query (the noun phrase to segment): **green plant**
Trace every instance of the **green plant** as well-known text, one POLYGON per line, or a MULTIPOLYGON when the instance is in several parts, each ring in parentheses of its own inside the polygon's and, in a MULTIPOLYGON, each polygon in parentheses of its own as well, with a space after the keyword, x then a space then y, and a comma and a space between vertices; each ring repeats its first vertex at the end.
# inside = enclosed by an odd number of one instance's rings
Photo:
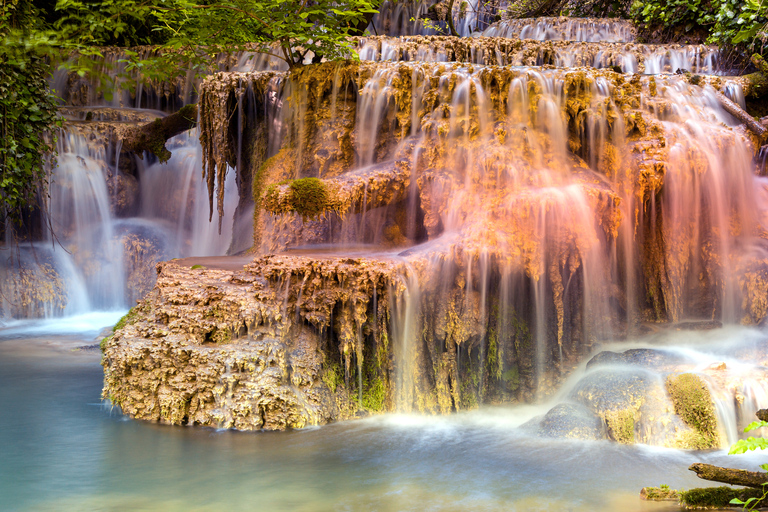
POLYGON ((30 207, 42 206, 47 196, 48 177, 45 170, 45 161, 54 157, 55 138, 54 128, 60 124, 55 97, 50 92, 47 81, 51 68, 44 55, 35 50, 47 45, 48 35, 38 30, 40 26, 36 8, 27 0, 3 0, 0 6, 0 233, 5 229, 13 230, 21 225, 24 212, 30 207))
MULTIPOLYGON (((750 497, 744 501, 738 498, 734 498, 729 501, 729 504, 742 505, 743 509, 751 512, 757 509, 763 502, 768 496, 768 490, 766 487, 767 484, 763 484, 763 493, 761 497, 755 496, 750 497)), ((760 467, 767 466, 767 465, 763 465, 760 467)))
MULTIPOLYGON (((757 438, 751 436, 746 439, 739 440, 729 449, 729 454, 741 454, 749 451, 758 449, 762 450, 768 447, 768 439, 762 437, 757 438)), ((751 512, 761 505, 768 496, 768 491, 767 484, 763 484, 762 493, 761 497, 753 496, 745 500, 734 498, 730 500, 729 504, 741 505, 743 509, 751 512)), ((768 427, 768 422, 760 420, 751 423, 745 428, 744 432, 749 432, 762 427, 768 427)), ((768 464, 761 464, 760 468, 768 472, 768 464)))
POLYGON ((715 20, 715 15, 712 7, 712 3, 706 0, 657 0, 645 2, 639 0, 635 0, 630 9, 630 14, 634 19, 650 25, 659 24, 666 27, 679 26, 684 27, 686 32, 700 26, 705 26, 713 24, 715 20))
POLYGON ((62 15, 55 25, 68 39, 84 45, 102 45, 116 40, 120 44, 146 43, 146 39, 160 44, 162 50, 154 61, 131 54, 126 60, 127 69, 148 72, 154 68, 167 73, 167 64, 174 59, 207 67, 210 54, 245 49, 266 53, 283 60, 291 67, 302 65, 307 57, 322 56, 330 60, 356 57, 349 36, 361 34, 373 14, 375 4, 368 0, 222 0, 203 2, 188 0, 99 0, 95 2, 80 0, 58 0, 56 8, 62 15))
POLYGON ((707 40, 710 44, 725 45, 732 45, 739 49, 748 53, 757 52, 763 54, 768 43, 768 0, 653 0, 647 1, 635 0, 630 9, 630 14, 633 19, 647 25, 659 25, 665 28, 683 27, 686 32, 696 29, 706 30, 707 40))
POLYGON ((768 40, 768 0, 721 0, 715 16, 715 25, 710 38, 710 42, 722 44, 727 43, 744 46, 748 51, 762 53, 768 40))
MULTIPOLYGON (((751 450, 755 450, 757 449, 762 450, 768 448, 768 439, 760 437, 756 438, 751 436, 746 439, 739 440, 729 449, 729 454, 741 454, 751 450)), ((768 427, 768 422, 760 420, 751 423, 745 428, 744 432, 749 432, 764 427, 768 427)), ((761 466, 764 470, 768 471, 768 465, 761 466)))

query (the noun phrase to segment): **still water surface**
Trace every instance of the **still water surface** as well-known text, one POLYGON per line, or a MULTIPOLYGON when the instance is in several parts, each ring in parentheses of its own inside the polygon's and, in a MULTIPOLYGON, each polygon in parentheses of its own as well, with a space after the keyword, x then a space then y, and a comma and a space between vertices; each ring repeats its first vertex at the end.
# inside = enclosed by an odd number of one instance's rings
POLYGON ((705 485, 685 468, 696 460, 754 468, 764 460, 755 454, 736 459, 720 451, 705 454, 639 446, 621 446, 605 442, 583 442, 532 438, 515 428, 537 411, 531 408, 500 407, 442 417, 388 415, 291 432, 241 432, 182 427, 170 427, 129 420, 100 401, 102 374, 99 350, 74 350, 92 341, 98 329, 86 328, 106 319, 97 317, 77 326, 50 324, 10 327, 0 331, 0 510, 155 511, 467 511, 471 510, 570 511, 666 511, 678 508, 639 500, 638 493, 643 486, 666 483, 676 489, 705 485))

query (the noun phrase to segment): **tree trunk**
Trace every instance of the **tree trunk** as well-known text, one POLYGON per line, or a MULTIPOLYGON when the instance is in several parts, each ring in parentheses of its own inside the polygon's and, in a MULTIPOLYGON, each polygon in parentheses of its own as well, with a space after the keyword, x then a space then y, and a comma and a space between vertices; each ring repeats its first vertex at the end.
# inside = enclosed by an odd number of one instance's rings
POLYGON ((157 156, 160 161, 164 163, 170 158, 171 153, 165 146, 165 142, 170 138, 196 126, 198 113, 197 104, 192 104, 184 107, 177 112, 166 117, 138 126, 127 129, 121 135, 123 142, 123 149, 141 155, 145 150, 157 156))
POLYGON ((688 469, 694 471, 698 477, 707 480, 725 483, 733 485, 738 485, 758 488, 762 488, 763 484, 768 483, 768 473, 762 472, 754 472, 738 469, 724 468, 708 464, 700 463, 694 463, 688 469))

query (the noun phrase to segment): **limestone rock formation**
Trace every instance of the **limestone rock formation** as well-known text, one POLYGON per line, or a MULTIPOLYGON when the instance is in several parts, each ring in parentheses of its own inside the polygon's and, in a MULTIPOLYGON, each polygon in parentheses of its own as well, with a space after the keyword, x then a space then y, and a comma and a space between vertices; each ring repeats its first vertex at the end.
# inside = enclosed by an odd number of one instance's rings
POLYGON ((192 424, 241 429, 274 429, 297 428, 350 417, 364 407, 382 409, 393 398, 383 395, 387 388, 374 385, 377 379, 390 379, 387 341, 374 308, 386 308, 393 262, 375 262, 346 259, 313 260, 291 257, 266 257, 238 271, 184 267, 172 261, 160 264, 156 288, 130 312, 122 328, 104 342, 105 396, 132 417, 174 424, 192 424), (353 397, 349 394, 355 374, 361 383, 363 370, 368 388, 353 397), (382 344, 373 354, 361 345, 361 336, 372 337, 382 344))

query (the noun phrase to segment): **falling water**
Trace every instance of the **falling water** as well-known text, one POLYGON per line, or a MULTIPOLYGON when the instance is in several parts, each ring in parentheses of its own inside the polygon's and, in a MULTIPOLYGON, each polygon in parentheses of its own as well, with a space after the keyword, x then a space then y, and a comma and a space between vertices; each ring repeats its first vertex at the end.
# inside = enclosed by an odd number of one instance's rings
MULTIPOLYGON (((18 251, 8 251, 4 258, 1 274, 4 291, 1 310, 3 318, 47 318, 85 314, 94 311, 124 310, 149 291, 154 282, 154 266, 156 262, 175 257, 225 254, 230 244, 233 226, 230 220, 219 235, 215 224, 208 223, 207 196, 201 180, 200 146, 196 136, 181 135, 169 143, 174 155, 167 164, 155 163, 145 168, 139 160, 133 176, 121 162, 120 146, 112 143, 109 134, 91 128, 88 120, 64 126, 59 137, 57 166, 51 171, 50 199, 47 214, 51 220, 51 230, 46 232, 46 239, 32 244, 21 244, 18 251)), ((95 122, 122 122, 123 117, 136 118, 136 111, 94 110, 95 122)), ((227 180, 228 218, 232 218, 236 193, 232 171, 227 180)), ((148 115, 138 111, 139 117, 148 115)))

